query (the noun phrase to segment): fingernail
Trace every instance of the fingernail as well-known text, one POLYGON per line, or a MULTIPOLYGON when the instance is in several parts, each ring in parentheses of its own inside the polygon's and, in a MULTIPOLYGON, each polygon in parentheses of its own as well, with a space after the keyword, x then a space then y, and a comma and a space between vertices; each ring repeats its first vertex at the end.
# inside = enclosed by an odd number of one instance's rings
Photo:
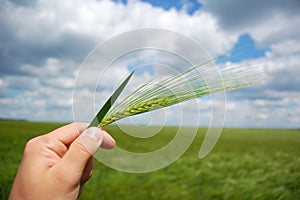
POLYGON ((96 127, 92 127, 87 129, 79 136, 81 141, 81 142, 85 148, 89 151, 90 154, 94 155, 97 151, 101 145, 103 141, 105 132, 96 127))

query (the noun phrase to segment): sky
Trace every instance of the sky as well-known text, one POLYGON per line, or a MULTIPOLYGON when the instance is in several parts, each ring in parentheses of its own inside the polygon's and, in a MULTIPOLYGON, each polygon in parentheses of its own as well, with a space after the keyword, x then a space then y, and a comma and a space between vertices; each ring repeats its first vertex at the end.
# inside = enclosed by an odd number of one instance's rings
MULTIPOLYGON (((77 96, 72 95, 80 68, 92 50, 100 44, 111 44, 105 41, 117 41, 118 35, 139 29, 152 28, 172 31, 191 39, 202 46, 210 57, 215 57, 241 48, 240 52, 216 64, 219 65, 256 67, 263 70, 266 79, 259 84, 248 88, 227 92, 225 105, 226 117, 224 122, 226 127, 290 128, 300 127, 300 25, 300 2, 296 0, 275 1, 263 0, 222 0, 181 0, 177 1, 141 0, 54 0, 50 1, 30 0, 3 0, 0 5, 0 118, 21 119, 36 121, 56 121, 67 122, 81 120, 89 121, 94 114, 87 108, 91 106, 94 113, 98 109, 121 80, 135 67, 155 62, 162 62, 161 66, 168 64, 176 66, 184 63, 159 51, 147 51, 134 53, 117 61, 111 67, 111 71, 96 83, 88 80, 82 87, 76 88, 77 96), (74 108, 74 102, 79 102, 86 107, 74 108), (89 104, 91 96, 96 97, 97 101, 89 104)), ((184 125, 193 125, 208 126, 211 120, 212 98, 206 97, 195 100, 200 109, 194 109, 194 103, 184 103, 181 108, 188 111, 187 119, 192 119, 200 115, 199 125, 192 120, 185 120, 184 125)), ((178 124, 180 112, 174 108, 139 117, 136 123, 151 123, 163 120, 172 126, 178 124)), ((144 67, 136 76, 128 91, 154 74, 152 67, 144 67)), ((107 47, 105 53, 97 57, 105 57, 122 48, 122 42, 107 47)), ((174 46, 189 55, 197 53, 183 45, 178 48, 175 37, 174 46)), ((130 38, 126 45, 136 42, 140 38, 130 38)), ((215 103, 222 105, 222 99, 216 98, 215 103)), ((98 70, 104 72, 105 68, 100 66, 98 70)))

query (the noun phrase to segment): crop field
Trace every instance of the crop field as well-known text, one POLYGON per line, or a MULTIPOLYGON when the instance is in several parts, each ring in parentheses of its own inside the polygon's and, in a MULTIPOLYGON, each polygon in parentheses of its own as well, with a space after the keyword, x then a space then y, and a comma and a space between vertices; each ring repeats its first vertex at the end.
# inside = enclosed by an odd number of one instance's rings
MULTIPOLYGON (((206 128, 199 128, 198 133, 193 143, 180 159, 168 166, 157 171, 146 173, 134 174, 117 171, 106 166, 96 160, 93 175, 89 182, 85 185, 85 189, 80 199, 181 199, 189 200, 200 199, 300 199, 300 130, 246 129, 224 129, 218 143, 210 154, 202 160, 197 157, 206 132, 206 128)), ((19 163, 21 159, 24 146, 27 140, 35 136, 46 133, 62 125, 58 123, 45 123, 14 121, 6 121, 2 120, 0 126, 0 199, 7 199, 19 163)), ((134 138, 124 134, 115 126, 109 126, 108 130, 116 139, 118 146, 130 151, 141 152, 148 152, 162 147, 172 140, 177 129, 176 127, 165 127, 158 135, 145 139, 134 138)), ((189 128, 185 128, 188 135, 189 128)))

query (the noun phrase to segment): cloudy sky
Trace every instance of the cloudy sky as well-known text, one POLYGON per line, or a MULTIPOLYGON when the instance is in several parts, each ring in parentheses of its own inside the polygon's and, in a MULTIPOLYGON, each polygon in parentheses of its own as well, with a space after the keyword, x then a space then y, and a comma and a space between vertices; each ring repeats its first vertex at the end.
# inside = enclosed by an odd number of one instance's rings
MULTIPOLYGON (((225 127, 247 127, 300 128, 300 122, 300 27, 300 2, 296 0, 258 0, 248 0, 244 1, 234 0, 181 0, 177 1, 141 0, 116 1, 106 0, 54 0, 50 1, 30 0, 3 0, 0 4, 0 118, 9 118, 42 121, 61 121, 66 122, 74 120, 73 109, 73 89, 76 77, 86 57, 96 45, 100 44, 125 32, 145 28, 155 28, 171 30, 192 39, 202 46, 211 57, 223 54, 237 48, 247 46, 245 52, 234 56, 226 61, 226 65, 246 65, 263 68, 266 78, 264 82, 256 86, 227 93, 225 127)), ((131 64, 119 61, 119 65, 112 66, 113 72, 103 78, 98 84, 95 96, 99 99, 104 99, 96 107, 101 105, 119 82, 137 63, 132 67, 132 58, 137 56, 142 64, 147 63, 147 56, 136 55, 132 54, 130 58, 131 64)), ((211 109, 206 109, 211 105, 209 97, 198 100, 201 118, 200 125, 207 126, 210 120, 211 109)), ((95 93, 95 86, 87 84, 80 89, 80 94, 75 97, 75 101, 87 102, 88 94, 95 93)), ((155 115, 171 116, 166 121, 170 124, 176 124, 175 113, 171 109, 160 113, 156 110, 155 115)), ((181 107, 188 110, 192 119, 199 114, 194 109, 186 104, 181 107)), ((136 81, 142 80, 152 72, 145 70, 136 75, 136 81)), ((88 121, 94 113, 84 114, 86 110, 81 108, 83 119, 88 121)), ((147 52, 148 56, 157 57, 157 52, 147 52)), ((122 48, 115 43, 111 48, 113 50, 122 48)), ((179 65, 174 58, 170 64, 179 65)), ((153 119, 160 119, 151 115, 153 119)))

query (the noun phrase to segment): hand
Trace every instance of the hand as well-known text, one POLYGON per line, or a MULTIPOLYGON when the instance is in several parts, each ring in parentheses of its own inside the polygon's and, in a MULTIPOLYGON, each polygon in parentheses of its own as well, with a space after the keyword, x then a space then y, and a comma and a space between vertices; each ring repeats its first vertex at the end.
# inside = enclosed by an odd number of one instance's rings
POLYGON ((100 146, 109 149, 115 147, 115 142, 111 136, 103 130, 94 127, 86 129, 87 124, 83 123, 73 123, 57 129, 47 134, 31 139, 26 145, 23 157, 16 176, 10 195, 10 199, 28 199, 32 200, 39 199, 77 199, 82 191, 84 184, 92 175, 93 163, 93 156, 100 146))

